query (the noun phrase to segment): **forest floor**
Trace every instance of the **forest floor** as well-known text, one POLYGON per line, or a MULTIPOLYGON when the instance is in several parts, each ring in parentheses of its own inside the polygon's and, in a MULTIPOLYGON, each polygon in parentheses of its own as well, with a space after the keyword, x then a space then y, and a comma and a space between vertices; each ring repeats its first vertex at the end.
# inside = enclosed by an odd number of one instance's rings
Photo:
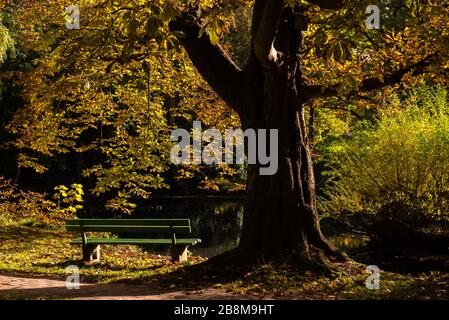
POLYGON ((366 270, 366 266, 356 262, 338 263, 338 270, 332 274, 301 273, 293 266, 280 263, 264 263, 244 269, 226 265, 216 267, 203 262, 207 260, 199 257, 189 257, 189 263, 171 263, 168 257, 154 255, 134 246, 105 246, 102 252, 102 260, 98 263, 83 263, 80 259, 80 247, 70 245, 71 237, 63 228, 51 228, 16 224, 0 226, 0 299, 197 299, 366 299, 449 299, 449 273, 435 271, 422 273, 404 274, 382 271, 380 275, 380 290, 370 290, 364 285, 369 274, 366 270), (65 268, 72 265, 80 268, 81 290, 68 290, 65 286, 66 273, 65 268))

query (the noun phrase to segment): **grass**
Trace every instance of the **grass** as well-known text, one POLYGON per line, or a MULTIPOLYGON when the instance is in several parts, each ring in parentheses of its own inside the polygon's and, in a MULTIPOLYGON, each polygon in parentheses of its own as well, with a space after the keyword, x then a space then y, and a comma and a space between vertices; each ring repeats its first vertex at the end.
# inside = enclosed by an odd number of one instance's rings
POLYGON ((191 289, 199 289, 207 287, 213 287, 239 294, 249 294, 261 297, 277 297, 311 299, 449 299, 449 273, 431 272, 412 275, 387 272, 381 272, 381 285, 379 290, 368 290, 364 283, 369 275, 365 270, 366 266, 353 262, 339 264, 337 273, 330 275, 299 272, 295 266, 278 263, 265 263, 246 269, 236 268, 232 266, 217 266, 200 263, 206 260, 199 257, 190 257, 189 264, 171 263, 168 257, 154 255, 135 246, 105 246, 102 252, 102 260, 98 263, 82 263, 80 246, 73 246, 69 244, 73 236, 61 229, 52 229, 27 223, 2 225, 0 229, 0 274, 22 274, 62 279, 66 277, 65 268, 70 265, 80 266, 80 275, 83 282, 96 283, 126 282, 131 283, 144 283, 165 290, 176 288, 191 289))

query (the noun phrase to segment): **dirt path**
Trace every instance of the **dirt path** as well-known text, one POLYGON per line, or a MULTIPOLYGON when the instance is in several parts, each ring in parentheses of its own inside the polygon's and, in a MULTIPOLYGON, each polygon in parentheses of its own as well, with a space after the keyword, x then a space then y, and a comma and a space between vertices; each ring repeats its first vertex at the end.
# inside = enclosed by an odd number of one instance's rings
POLYGON ((138 285, 120 283, 108 284, 81 284, 79 290, 70 290, 66 288, 65 281, 39 278, 34 278, 23 276, 0 275, 0 298, 25 299, 54 298, 65 299, 88 300, 173 300, 180 299, 205 300, 214 299, 218 300, 251 299, 256 299, 255 297, 247 295, 237 295, 218 289, 208 288, 198 291, 187 291, 180 289, 167 290, 155 289, 148 284, 136 284, 138 285))

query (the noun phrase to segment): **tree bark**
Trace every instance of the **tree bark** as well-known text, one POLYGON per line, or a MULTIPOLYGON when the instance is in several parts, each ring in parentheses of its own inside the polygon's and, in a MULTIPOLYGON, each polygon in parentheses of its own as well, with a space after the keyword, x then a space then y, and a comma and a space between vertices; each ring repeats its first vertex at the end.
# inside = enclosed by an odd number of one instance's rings
MULTIPOLYGON (((307 137, 304 133, 304 110, 302 106, 299 111, 290 112, 290 121, 284 121, 284 125, 279 126, 279 163, 278 172, 272 176, 260 176, 257 164, 248 167, 247 195, 243 225, 243 230, 239 249, 251 255, 269 258, 295 254, 301 261, 311 265, 326 263, 325 255, 341 256, 337 248, 327 241, 321 232, 316 207, 315 185, 312 162, 307 137)), ((280 107, 269 103, 266 108, 280 107)), ((274 98, 280 98, 279 94, 274 94, 274 98)), ((291 107, 288 102, 283 107, 291 107)))

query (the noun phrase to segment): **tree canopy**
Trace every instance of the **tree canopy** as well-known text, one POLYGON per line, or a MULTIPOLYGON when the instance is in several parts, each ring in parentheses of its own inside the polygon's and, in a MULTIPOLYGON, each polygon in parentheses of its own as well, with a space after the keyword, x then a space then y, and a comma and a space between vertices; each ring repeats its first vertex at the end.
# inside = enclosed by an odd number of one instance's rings
MULTIPOLYGON (((211 125, 239 126, 239 118, 230 108, 240 112, 245 108, 240 85, 255 66, 249 52, 254 46, 256 55, 262 55, 272 43, 274 13, 284 6, 291 7, 296 17, 296 28, 307 22, 303 49, 298 54, 305 83, 302 94, 311 106, 336 108, 345 100, 345 108, 355 113, 380 105, 385 94, 399 88, 407 89, 423 82, 446 83, 449 64, 449 10, 447 4, 432 1, 380 0, 381 30, 366 30, 367 7, 372 1, 270 1, 272 11, 254 17, 251 9, 262 5, 261 1, 238 0, 227 1, 213 0, 142 0, 104 1, 82 0, 77 3, 80 9, 80 29, 69 30, 65 26, 65 8, 71 3, 59 0, 19 1, 9 0, 3 3, 3 18, 14 22, 15 38, 0 21, 0 62, 14 45, 31 58, 18 69, 3 73, 2 77, 11 79, 22 88, 21 96, 26 104, 17 110, 7 128, 15 137, 12 146, 20 151, 18 162, 21 167, 29 167, 41 173, 45 172, 52 158, 72 152, 91 156, 84 162, 83 175, 95 179, 94 194, 114 193, 109 204, 111 208, 128 210, 134 206, 129 199, 134 196, 147 197, 151 190, 167 187, 162 174, 169 169, 169 130, 199 117, 211 125), (258 31, 255 22, 261 21, 258 31)), ((273 48, 265 63, 282 62, 282 53, 273 48)), ((193 168, 178 169, 178 176, 191 176, 193 168)), ((236 175, 234 170, 221 168, 223 174, 236 175)))

